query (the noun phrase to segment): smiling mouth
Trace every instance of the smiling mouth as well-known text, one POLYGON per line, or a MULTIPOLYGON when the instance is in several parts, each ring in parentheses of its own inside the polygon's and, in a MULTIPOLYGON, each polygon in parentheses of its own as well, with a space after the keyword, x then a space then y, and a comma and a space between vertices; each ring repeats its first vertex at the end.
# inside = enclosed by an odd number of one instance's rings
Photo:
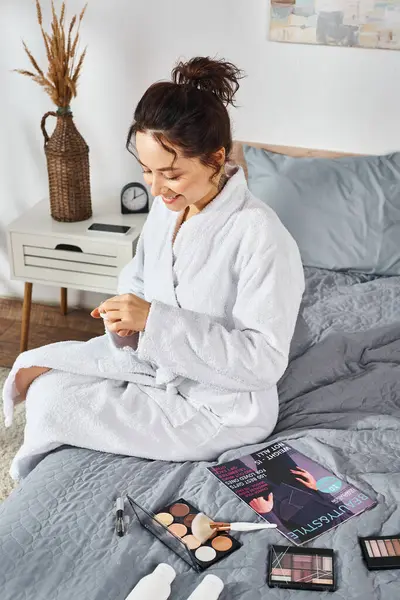
POLYGON ((168 204, 171 204, 177 200, 177 197, 178 199, 180 195, 177 195, 177 196, 169 198, 162 196, 164 202, 168 204))

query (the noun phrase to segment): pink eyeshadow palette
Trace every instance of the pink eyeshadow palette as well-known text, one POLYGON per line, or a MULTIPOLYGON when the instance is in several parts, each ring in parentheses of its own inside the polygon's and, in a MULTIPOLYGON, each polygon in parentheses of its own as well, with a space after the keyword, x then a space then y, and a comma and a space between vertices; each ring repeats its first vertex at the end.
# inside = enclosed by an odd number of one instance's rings
POLYGON ((191 527, 192 521, 199 512, 192 504, 182 498, 160 509, 155 514, 141 507, 138 503, 128 496, 129 501, 140 523, 163 543, 198 572, 202 571, 215 564, 241 547, 241 543, 226 533, 215 533, 212 538, 201 544, 193 534, 191 527))
POLYGON ((273 545, 270 550, 269 556, 268 575, 268 585, 271 587, 316 591, 328 591, 333 592, 336 588, 335 569, 334 552, 329 549, 311 549, 273 545))
POLYGON ((375 536, 359 538, 360 543, 364 559, 369 570, 386 569, 400 569, 400 534, 392 536, 375 536))

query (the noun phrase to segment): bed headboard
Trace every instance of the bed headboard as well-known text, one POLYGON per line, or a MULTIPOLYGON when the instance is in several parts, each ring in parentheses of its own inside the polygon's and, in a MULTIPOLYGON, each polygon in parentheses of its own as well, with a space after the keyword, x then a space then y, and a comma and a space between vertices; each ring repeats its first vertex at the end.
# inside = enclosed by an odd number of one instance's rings
POLYGON ((284 154, 296 158, 305 157, 328 158, 338 158, 348 156, 357 156, 356 154, 330 151, 295 147, 271 145, 252 142, 238 141, 234 141, 233 148, 230 157, 231 160, 237 164, 243 167, 247 178, 248 176, 248 172, 243 150, 243 143, 253 147, 260 148, 279 154, 284 154))

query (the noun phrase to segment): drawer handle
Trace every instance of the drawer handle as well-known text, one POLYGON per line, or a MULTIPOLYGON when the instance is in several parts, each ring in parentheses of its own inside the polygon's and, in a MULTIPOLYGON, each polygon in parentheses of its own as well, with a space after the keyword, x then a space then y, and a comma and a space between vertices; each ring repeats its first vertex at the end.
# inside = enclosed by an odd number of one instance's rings
POLYGON ((79 247, 74 245, 69 244, 65 244, 61 243, 62 244, 58 244, 55 248, 57 250, 63 250, 75 252, 81 252, 82 254, 83 250, 79 247))

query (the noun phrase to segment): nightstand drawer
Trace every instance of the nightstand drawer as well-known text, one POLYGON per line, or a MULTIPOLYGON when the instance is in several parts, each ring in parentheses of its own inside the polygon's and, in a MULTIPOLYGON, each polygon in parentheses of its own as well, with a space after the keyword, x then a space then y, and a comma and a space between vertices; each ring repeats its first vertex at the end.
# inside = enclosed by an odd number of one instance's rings
POLYGON ((58 237, 18 233, 12 232, 10 238, 13 260, 12 268, 14 277, 30 281, 46 281, 66 287, 71 286, 79 288, 85 286, 95 290, 116 290, 118 273, 121 269, 132 257, 132 246, 123 245, 107 240, 104 244, 88 239, 57 236, 58 237))

